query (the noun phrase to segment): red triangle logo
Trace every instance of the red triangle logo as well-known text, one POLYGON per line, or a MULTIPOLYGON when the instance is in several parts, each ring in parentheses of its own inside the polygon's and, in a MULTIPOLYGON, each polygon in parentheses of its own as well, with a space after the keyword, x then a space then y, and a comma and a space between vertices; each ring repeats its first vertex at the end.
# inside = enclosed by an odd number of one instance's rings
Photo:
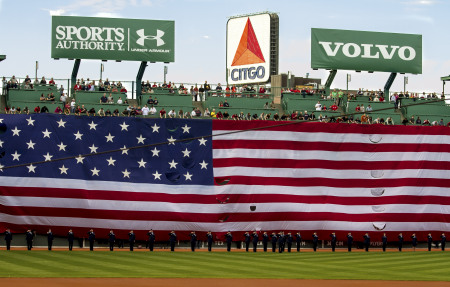
POLYGON ((237 66, 253 64, 261 63, 265 63, 265 61, 262 53, 257 39, 250 20, 248 17, 248 19, 242 35, 234 58, 231 66, 237 66))

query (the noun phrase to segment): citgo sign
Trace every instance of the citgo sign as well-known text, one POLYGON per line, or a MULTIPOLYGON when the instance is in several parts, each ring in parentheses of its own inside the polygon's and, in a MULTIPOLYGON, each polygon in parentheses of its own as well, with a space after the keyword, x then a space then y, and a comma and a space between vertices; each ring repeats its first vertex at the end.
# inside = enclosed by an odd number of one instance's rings
POLYGON ((341 30, 325 29, 317 29, 313 28, 311 32, 311 67, 315 68, 353 70, 366 71, 377 71, 407 73, 422 74, 422 36, 413 34, 404 34, 373 32, 341 30))
POLYGON ((233 18, 228 21, 227 26, 227 79, 229 84, 240 84, 259 83, 268 82, 270 75, 270 14, 262 14, 248 17, 233 18))
POLYGON ((83 17, 52 16, 52 58, 94 59, 107 60, 128 60, 137 61, 170 62, 174 62, 174 21, 143 20, 83 17))

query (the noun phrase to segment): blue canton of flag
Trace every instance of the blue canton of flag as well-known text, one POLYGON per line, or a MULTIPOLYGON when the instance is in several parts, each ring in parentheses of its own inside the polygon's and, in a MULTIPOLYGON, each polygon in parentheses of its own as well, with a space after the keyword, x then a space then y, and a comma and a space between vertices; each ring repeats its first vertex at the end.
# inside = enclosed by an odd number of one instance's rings
POLYGON ((213 185, 212 150, 212 122, 206 120, 160 119, 143 119, 116 117, 78 117, 47 114, 43 115, 0 115, 0 176, 23 177, 60 178, 105 181, 115 181, 139 183, 152 183, 172 185, 213 185), (14 168, 5 167, 20 165, 14 168))

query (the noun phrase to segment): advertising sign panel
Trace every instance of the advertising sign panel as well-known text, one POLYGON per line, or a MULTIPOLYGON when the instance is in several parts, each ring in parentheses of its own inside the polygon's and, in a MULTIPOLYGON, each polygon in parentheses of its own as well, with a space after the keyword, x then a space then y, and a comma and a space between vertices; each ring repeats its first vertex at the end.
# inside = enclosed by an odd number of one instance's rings
POLYGON ((227 77, 229 85, 236 85, 267 82, 270 77, 270 14, 261 14, 257 15, 230 19, 227 24, 227 77))
POLYGON ((52 43, 51 58, 87 59, 141 61, 162 62, 174 62, 175 26, 174 21, 147 20, 105 18, 85 17, 63 16, 52 16, 52 43))
POLYGON ((374 32, 312 28, 311 33, 311 67, 315 69, 322 69, 345 70, 368 71, 393 72, 418 74, 422 74, 422 35, 374 32))

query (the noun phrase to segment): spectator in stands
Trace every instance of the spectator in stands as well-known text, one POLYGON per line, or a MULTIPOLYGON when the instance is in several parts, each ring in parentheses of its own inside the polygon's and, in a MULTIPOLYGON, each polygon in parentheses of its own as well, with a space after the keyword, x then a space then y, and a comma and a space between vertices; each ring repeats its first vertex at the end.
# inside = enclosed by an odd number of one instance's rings
POLYGON ((166 118, 167 117, 166 112, 164 108, 163 107, 160 111, 160 118, 166 118))
POLYGON ((178 113, 178 118, 184 118, 184 113, 182 109, 180 109, 178 113))
POLYGON ((53 93, 50 93, 46 99, 46 101, 55 101, 55 97, 53 93))
POLYGON ((51 78, 49 82, 49 85, 55 85, 55 82, 53 78, 51 78))
POLYGON ((303 116, 303 120, 306 120, 304 121, 309 120, 309 116, 310 117, 307 110, 306 109, 303 116))
POLYGON ((223 89, 220 83, 218 83, 218 85, 216 87, 216 91, 218 92, 222 92, 223 89))
POLYGON ((229 120, 229 115, 228 111, 224 111, 223 116, 223 118, 227 120, 228 118, 229 120))
POLYGON ((28 89, 26 90, 31 89, 32 89, 31 83, 26 81, 24 83, 24 89, 28 89))
MULTIPOLYGON (((40 113, 41 111, 40 107, 38 106, 37 105, 34 109, 34 113, 40 113)), ((5 112, 8 113, 9 113, 9 108, 7 105, 5 108, 5 112)))
POLYGON ((13 107, 9 109, 9 114, 15 114, 16 112, 16 110, 14 106, 13 107))
POLYGON ((277 121, 278 121, 280 117, 279 117, 278 113, 275 113, 273 117, 274 120, 277 121))
POLYGON ((46 98, 43 93, 42 93, 40 97, 40 101, 45 101, 46 99, 46 98))
POLYGON ((40 83, 42 85, 46 85, 47 83, 46 79, 44 78, 46 77, 42 77, 40 83))
POLYGON ((365 114, 361 115, 361 123, 368 123, 369 121, 369 117, 364 113, 365 114))
POLYGON ((410 124, 415 124, 415 117, 413 116, 412 115, 409 121, 410 124))
POLYGON ((169 118, 175 118, 176 117, 176 113, 174 109, 171 109, 168 114, 169 118))
POLYGON ((226 99, 225 100, 223 104, 223 107, 227 108, 230 107, 230 106, 226 99))
POLYGON ((118 93, 118 90, 116 86, 114 86, 111 88, 111 92, 114 93, 118 93))
POLYGON ((88 112, 84 105, 82 105, 81 108, 78 109, 79 116, 80 115, 84 115, 84 114, 88 115, 88 112))
POLYGON ((266 90, 264 86, 261 86, 259 89, 259 93, 261 94, 265 94, 266 92, 266 90))
MULTIPOLYGON (((216 118, 217 117, 216 110, 214 109, 210 112, 210 116, 213 118, 216 118)), ((195 117, 195 107, 192 112, 194 115, 195 117)))
POLYGON ((361 110, 360 105, 359 107, 359 103, 355 108, 355 112, 360 112, 361 110))
POLYGON ((201 112, 199 108, 196 108, 195 111, 197 117, 201 117, 202 116, 201 112))
POLYGON ((89 84, 88 87, 88 91, 95 91, 95 82, 93 82, 89 84))
POLYGON ((444 120, 441 118, 438 124, 440 126, 445 126, 444 120))
POLYGON ((291 120, 297 120, 298 118, 298 111, 294 111, 291 115, 291 117, 290 115, 291 120))
POLYGON ((154 106, 157 106, 159 102, 157 99, 157 97, 155 97, 153 103, 154 106))
POLYGON ((206 117, 210 117, 211 115, 211 114, 208 108, 206 108, 204 112, 204 116, 206 117))
POLYGON ((26 106, 23 111, 24 114, 29 115, 29 110, 27 106, 26 106))
POLYGON ((70 115, 71 111, 70 104, 66 104, 65 106, 64 104, 64 114, 66 115, 70 115))
POLYGON ((41 109, 40 113, 48 113, 49 111, 47 107, 45 106, 44 105, 41 109))
POLYGON ((142 114, 144 117, 148 116, 150 110, 146 104, 142 109, 142 114))
POLYGON ((71 113, 75 113, 75 109, 76 105, 75 99, 72 99, 70 105, 71 113))
POLYGON ((107 103, 108 102, 108 98, 106 97, 106 93, 104 93, 100 99, 100 103, 103 104, 107 103))
POLYGON ((123 102, 120 96, 118 100, 117 103, 118 104, 123 104, 123 102))
POLYGON ((59 107, 61 106, 57 106, 54 112, 56 114, 62 114, 63 112, 63 110, 59 107))
POLYGON ((221 101, 220 100, 219 107, 223 107, 223 102, 221 101))
POLYGON ((21 114, 21 109, 19 105, 16 109, 16 112, 14 113, 21 114))
POLYGON ((151 106, 149 111, 150 115, 155 115, 157 112, 156 108, 152 105, 153 106, 151 106))
POLYGON ((422 123, 422 122, 419 116, 418 116, 415 122, 416 125, 421 125, 422 123))
POLYGON ((110 117, 112 116, 112 114, 110 110, 108 108, 105 112, 105 116, 110 117))
POLYGON ((204 98, 205 94, 205 90, 203 86, 200 86, 199 90, 198 88, 198 101, 200 101, 204 98))
POLYGON ((61 102, 63 107, 66 105, 67 97, 65 93, 62 93, 60 97, 60 102, 61 102))
POLYGON ((318 101, 315 106, 315 110, 317 111, 321 111, 322 109, 322 103, 321 105, 320 101, 318 101))
POLYGON ((371 105, 368 105, 366 109, 366 112, 370 112, 374 110, 372 108, 371 105))
POLYGON ((333 102, 333 106, 332 104, 330 108, 332 111, 337 111, 338 107, 335 102, 334 104, 333 102))
POLYGON ((363 104, 361 104, 360 109, 361 112, 365 112, 365 108, 363 104))
POLYGON ((270 109, 275 109, 275 104, 273 100, 270 104, 270 109))
POLYGON ((83 90, 82 89, 82 88, 80 84, 80 83, 79 79, 74 87, 74 90, 77 91, 83 90))
POLYGON ((219 119, 220 120, 224 118, 224 116, 221 111, 218 111, 217 115, 216 113, 216 119, 219 119))
POLYGON ((147 104, 152 105, 154 104, 154 99, 153 101, 152 96, 149 96, 149 99, 147 100, 147 104))
POLYGON ((207 92, 211 90, 211 88, 209 84, 208 84, 206 80, 205 83, 203 87, 205 92, 207 92))
POLYGON ((327 108, 324 104, 322 107, 323 112, 324 111, 328 110, 327 109, 327 108))
POLYGON ((119 110, 116 108, 113 112, 113 116, 114 116, 118 117, 119 115, 119 110))
POLYGON ((426 119, 423 121, 423 125, 430 126, 431 125, 428 119, 426 119))
POLYGON ((88 110, 88 116, 96 116, 96 113, 95 108, 92 107, 92 108, 88 110))
POLYGON ((10 88, 14 88, 14 89, 18 88, 18 82, 15 76, 14 77, 14 74, 10 80, 10 88))
POLYGON ((108 102, 106 103, 113 104, 114 103, 114 99, 111 93, 110 93, 108 97, 108 102))
POLYGON ((265 109, 269 109, 269 104, 270 103, 266 102, 263 107, 265 109))
POLYGON ((97 111, 98 116, 103 117, 107 116, 106 115, 104 110, 102 106, 98 111, 98 113, 97 111))
POLYGON ((121 93, 127 93, 127 89, 126 88, 122 86, 120 90, 121 93))
POLYGON ((106 89, 104 85, 103 84, 99 86, 99 91, 106 91, 106 89))

